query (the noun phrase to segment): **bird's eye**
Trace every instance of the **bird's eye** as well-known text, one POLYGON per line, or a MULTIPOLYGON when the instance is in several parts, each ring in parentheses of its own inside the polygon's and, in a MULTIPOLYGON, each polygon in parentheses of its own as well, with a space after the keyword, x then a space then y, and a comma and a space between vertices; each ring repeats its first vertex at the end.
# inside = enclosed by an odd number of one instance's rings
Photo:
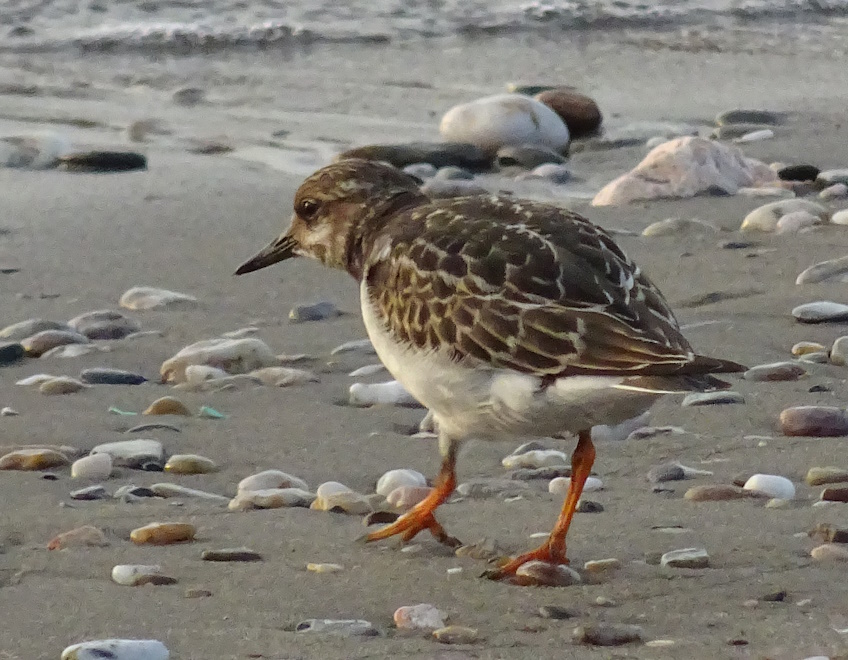
POLYGON ((315 217, 320 207, 319 202, 313 199, 304 199, 298 203, 296 210, 298 216, 306 220, 311 219, 315 217))

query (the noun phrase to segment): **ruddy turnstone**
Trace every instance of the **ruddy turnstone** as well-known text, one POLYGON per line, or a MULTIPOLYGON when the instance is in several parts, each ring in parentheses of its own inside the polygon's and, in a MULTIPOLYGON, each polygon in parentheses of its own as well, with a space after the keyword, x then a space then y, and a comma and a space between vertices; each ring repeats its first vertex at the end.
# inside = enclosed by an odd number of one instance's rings
POLYGON ((384 366, 436 417, 442 466, 430 495, 397 521, 367 536, 372 541, 398 535, 406 542, 425 528, 449 547, 460 545, 435 519, 434 512, 455 490, 457 452, 464 439, 554 435, 568 430, 578 435, 569 490, 555 527, 543 545, 488 573, 493 578, 511 578, 529 560, 566 564, 566 535, 595 455, 590 430, 597 424, 617 424, 644 412, 663 394, 728 387, 712 373, 742 371, 738 363, 697 355, 683 335, 664 297, 605 231, 576 213, 548 204, 495 196, 477 196, 432 200, 420 191, 417 180, 390 166, 352 158, 324 167, 307 178, 296 192, 291 227, 236 271, 241 275, 296 256, 311 257, 330 267, 346 270, 360 284, 362 317, 368 334, 384 366))

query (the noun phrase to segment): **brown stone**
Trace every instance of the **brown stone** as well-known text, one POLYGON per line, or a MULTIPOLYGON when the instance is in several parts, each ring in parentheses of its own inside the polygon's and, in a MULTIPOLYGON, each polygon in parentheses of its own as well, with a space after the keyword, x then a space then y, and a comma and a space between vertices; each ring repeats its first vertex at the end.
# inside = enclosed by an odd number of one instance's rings
POLYGON ((566 123, 572 138, 578 138, 596 134, 602 122, 602 114, 596 102, 591 98, 570 89, 557 88, 540 92, 534 98, 551 108, 566 123))
POLYGON ((693 487, 686 491, 684 498, 688 500, 697 502, 708 501, 723 501, 743 498, 747 496, 745 492, 736 486, 721 484, 706 484, 693 487))
POLYGON ((780 424, 781 430, 785 435, 791 436, 834 437, 848 435, 848 416, 844 410, 840 408, 825 406, 798 406, 785 409, 780 416, 780 424))
POLYGON ((830 487, 823 489, 820 499, 823 501, 831 501, 848 503, 848 487, 830 487))

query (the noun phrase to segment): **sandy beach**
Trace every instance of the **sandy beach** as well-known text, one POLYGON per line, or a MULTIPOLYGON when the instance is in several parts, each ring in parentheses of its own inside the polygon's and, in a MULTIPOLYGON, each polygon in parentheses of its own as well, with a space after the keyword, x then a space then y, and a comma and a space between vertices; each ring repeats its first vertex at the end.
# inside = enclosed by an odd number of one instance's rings
MULTIPOLYGON (((0 135, 60 132, 78 148, 128 149, 147 155, 147 171, 107 174, 0 168, 0 267, 1 326, 32 318, 65 321, 88 310, 117 309, 120 296, 133 286, 163 287, 197 297, 195 309, 123 312, 159 335, 105 342, 110 350, 72 358, 28 358, 0 369, 0 405, 20 414, 0 417, 0 454, 23 445, 66 445, 86 451, 100 443, 134 438, 126 430, 149 419, 108 413, 110 407, 139 413, 158 397, 176 395, 192 412, 209 405, 227 418, 167 417, 181 431, 153 430, 169 453, 200 453, 221 466, 218 472, 187 477, 121 468, 103 484, 109 493, 126 484, 146 486, 166 480, 232 498, 241 479, 264 469, 285 470, 315 487, 331 479, 366 494, 389 468, 413 468, 432 478, 439 467, 436 439, 410 436, 424 415, 422 408, 344 406, 351 383, 387 380, 385 372, 365 379, 347 375, 377 358, 360 352, 330 355, 335 346, 366 337, 359 314, 357 285, 345 274, 302 261, 236 279, 233 270, 284 228, 299 181, 347 147, 438 138, 438 120, 452 105, 504 90, 507 82, 573 85, 599 102, 609 136, 660 131, 659 125, 710 127, 717 113, 737 106, 790 113, 772 139, 742 145, 747 155, 764 161, 848 168, 846 38, 808 28, 789 41, 766 28, 756 30, 573 33, 564 41, 541 35, 361 44, 324 44, 289 50, 169 57, 0 53, 0 135), (278 354, 309 354, 320 382, 284 388, 262 386, 219 392, 185 392, 157 382, 160 365, 184 346, 249 326, 278 354), (75 376, 90 367, 113 367, 145 375, 151 382, 134 387, 99 385, 66 396, 47 396, 15 382, 37 373, 75 376), (293 305, 332 301, 344 314, 324 321, 293 323, 287 318, 293 305), (144 142, 129 142, 127 126, 149 118, 157 125, 144 142), (203 90, 203 101, 190 107, 173 102, 173 93, 189 87, 203 90), (211 142, 227 147, 228 153, 192 153, 211 142)), ((242 512, 194 498, 74 501, 68 493, 90 483, 70 478, 70 470, 0 471, 0 657, 21 660, 57 658, 70 643, 113 637, 161 639, 177 660, 333 658, 533 659, 538 658, 839 658, 848 655, 848 589, 844 563, 814 561, 807 532, 820 523, 846 525, 846 504, 815 507, 821 488, 807 486, 803 476, 814 466, 848 467, 845 438, 785 437, 778 427, 780 411, 798 405, 846 406, 846 366, 804 363, 808 375, 789 383, 732 379, 745 404, 685 408, 672 396, 652 408, 650 425, 678 427, 686 432, 599 443, 595 470, 605 489, 586 494, 603 512, 578 514, 568 540, 572 566, 614 556, 622 568, 565 588, 521 588, 478 579, 486 562, 455 556, 428 537, 416 539, 418 552, 354 542, 365 530, 360 516, 292 508, 242 512), (688 488, 756 473, 782 475, 797 486, 796 501, 768 509, 763 499, 693 502, 682 497, 688 488), (477 642, 453 646, 437 643, 428 632, 396 630, 391 618, 396 607, 432 603, 455 624, 478 629, 477 642), (133 545, 129 531, 153 521, 189 521, 198 529, 195 542, 159 547, 133 545), (647 642, 608 648, 573 643, 573 629, 594 624, 636 624, 647 642), (177 584, 127 588, 109 580, 115 564, 158 564, 177 584), (365 619, 380 633, 370 637, 344 637, 294 631, 306 619, 365 619), (110 545, 47 551, 51 537, 84 524, 102 529, 110 545), (708 569, 669 569, 657 565, 660 553, 693 546, 708 550, 708 569), (714 473, 655 485, 645 478, 650 468, 671 461, 714 473), (246 546, 263 555, 258 563, 201 562, 202 550, 246 546), (567 607, 575 616, 561 621, 538 616, 540 606, 567 607), (308 562, 338 562, 345 570, 328 575, 305 571, 308 562), (208 590, 208 597, 190 598, 190 590, 208 590)), ((748 212, 772 199, 709 196, 599 208, 589 205, 595 191, 642 160, 648 149, 640 145, 575 152, 567 163, 575 178, 563 189, 482 178, 481 182, 567 205, 608 229, 664 292, 698 351, 754 365, 794 359, 789 349, 802 339, 829 346, 848 331, 845 323, 799 324, 790 316, 794 306, 817 300, 846 302, 843 281, 796 286, 796 275, 812 264, 848 253, 848 229, 832 224, 805 233, 741 235, 737 229, 748 212), (670 217, 697 219, 719 227, 715 232, 642 237, 644 227, 670 217), (723 243, 745 240, 750 246, 728 250, 723 243)), ((507 555, 534 547, 533 533, 548 532, 562 502, 537 479, 520 492, 451 501, 439 511, 446 528, 466 543, 492 538, 507 555)), ((501 460, 522 441, 468 444, 459 461, 460 481, 505 476, 501 460)), ((848 207, 848 199, 822 202, 831 212, 848 207)), ((570 453, 573 442, 549 440, 546 445, 570 453)))

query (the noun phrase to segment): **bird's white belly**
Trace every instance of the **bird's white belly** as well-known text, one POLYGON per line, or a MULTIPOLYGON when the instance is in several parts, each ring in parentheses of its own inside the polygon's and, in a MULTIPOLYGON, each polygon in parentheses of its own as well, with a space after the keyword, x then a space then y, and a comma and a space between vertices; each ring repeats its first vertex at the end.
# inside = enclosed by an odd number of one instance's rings
POLYGON ((617 424, 644 412, 658 399, 658 394, 614 389, 622 378, 598 376, 577 376, 560 379, 544 388, 539 377, 508 370, 471 367, 451 359, 446 351, 424 351, 398 343, 387 330, 370 303, 363 281, 361 292, 361 303, 364 324, 377 354, 390 373, 423 405, 433 412, 441 430, 456 439, 471 437, 494 438, 510 435, 548 436, 563 432, 578 432, 599 424, 617 424))

